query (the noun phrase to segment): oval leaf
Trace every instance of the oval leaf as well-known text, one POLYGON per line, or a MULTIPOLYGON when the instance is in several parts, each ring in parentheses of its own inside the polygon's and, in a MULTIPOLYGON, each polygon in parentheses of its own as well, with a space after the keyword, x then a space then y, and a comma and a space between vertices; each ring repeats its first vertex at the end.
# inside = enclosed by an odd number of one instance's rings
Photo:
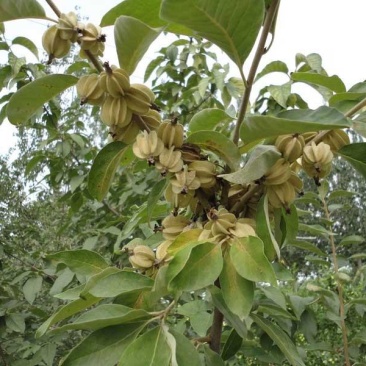
POLYGON ((48 101, 70 87, 76 84, 78 78, 70 75, 60 74, 51 74, 35 80, 24 86, 11 96, 7 109, 8 119, 13 125, 18 125, 26 121, 35 114, 38 109, 44 105, 48 101))
POLYGON ((236 65, 241 68, 252 48, 256 39, 264 19, 264 1, 260 0, 208 0, 204 1, 192 0, 162 0, 160 17, 168 22, 179 23, 197 32, 198 35, 204 37, 218 46, 231 58, 236 65))
POLYGON ((304 83, 313 84, 324 87, 328 89, 337 93, 341 93, 346 91, 346 88, 343 82, 339 77, 335 75, 331 76, 328 76, 316 73, 306 72, 295 72, 291 74, 291 79, 295 81, 304 82, 304 83))
POLYGON ((199 131, 201 132, 196 132, 188 136, 187 142, 192 143, 198 145, 204 149, 211 151, 216 154, 224 160, 232 170, 236 170, 239 166, 241 156, 237 146, 228 138, 222 134, 218 132, 214 131, 199 131))
POLYGON ((315 110, 304 109, 300 110, 291 110, 282 112, 275 116, 260 116, 258 115, 248 116, 242 126, 240 136, 244 143, 248 143, 263 138, 274 137, 285 134, 301 133, 314 131, 335 129, 351 127, 351 123, 345 118, 343 114, 333 108, 323 106, 315 110))
POLYGON ((135 18, 127 16, 121 16, 115 21, 114 33, 116 48, 120 67, 126 70, 130 74, 132 74, 140 61, 153 41, 158 37, 162 30, 162 28, 152 28, 135 18))
POLYGON ((224 110, 216 108, 208 108, 202 110, 194 115, 189 123, 189 132, 192 133, 204 130, 214 130, 215 128, 220 122, 223 122, 234 119, 228 115, 224 110))
POLYGON ((236 239, 230 249, 231 260, 237 272, 244 278, 254 282, 268 282, 275 286, 277 285, 276 277, 273 269, 270 263, 264 253, 264 243, 257 237, 249 236, 251 237, 240 238, 236 239))
POLYGON ((259 80, 262 77, 268 74, 275 72, 279 72, 283 73, 288 74, 288 70, 289 71, 287 66, 284 62, 280 61, 273 61, 264 67, 263 70, 256 75, 255 81, 259 80))
POLYGON ((26 48, 31 52, 34 54, 37 59, 39 58, 38 53, 38 49, 36 45, 28 38, 19 36, 19 37, 14 38, 12 41, 12 45, 20 45, 26 48))
POLYGON ((100 201, 102 201, 108 192, 116 171, 122 159, 125 152, 126 145, 124 143, 117 141, 107 144, 100 152, 99 152, 94 161, 89 174, 88 185, 88 190, 92 196, 100 201))
POLYGON ((11 0, 2 0, 0 3, 0 22, 18 19, 33 18, 45 18, 46 16, 45 12, 43 8, 37 1, 33 0, 19 0, 15 1, 11 0))
POLYGON ((365 178, 366 178, 366 143, 352 143, 354 144, 347 145, 342 148, 338 151, 338 154, 344 158, 346 160, 365 178))

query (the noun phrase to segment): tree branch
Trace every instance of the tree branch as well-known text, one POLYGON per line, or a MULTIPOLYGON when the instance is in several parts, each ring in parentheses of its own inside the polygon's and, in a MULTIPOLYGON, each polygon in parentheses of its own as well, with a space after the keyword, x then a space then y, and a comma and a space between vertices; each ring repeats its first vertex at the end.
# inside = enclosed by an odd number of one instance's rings
MULTIPOLYGON (((219 311, 217 307, 215 307, 214 312, 213 318, 213 322, 211 328, 209 337, 210 341, 210 347, 214 352, 218 353, 220 352, 221 340, 222 330, 224 317, 222 313, 219 311)), ((215 282, 215 286, 220 287, 219 279, 218 278, 215 282)))
POLYGON ((366 106, 366 98, 365 98, 362 100, 348 111, 344 114, 345 116, 350 118, 351 117, 357 112, 361 109, 366 106))
POLYGON ((239 139, 240 127, 244 119, 246 113, 253 84, 257 69, 260 61, 262 57, 266 52, 265 46, 267 38, 271 28, 272 23, 276 15, 280 0, 272 0, 271 4, 267 11, 265 20, 264 20, 262 32, 259 41, 255 55, 249 72, 247 81, 246 82, 242 70, 241 71, 241 76, 246 87, 242 101, 239 111, 237 122, 235 128, 233 140, 234 144, 238 144, 239 139))

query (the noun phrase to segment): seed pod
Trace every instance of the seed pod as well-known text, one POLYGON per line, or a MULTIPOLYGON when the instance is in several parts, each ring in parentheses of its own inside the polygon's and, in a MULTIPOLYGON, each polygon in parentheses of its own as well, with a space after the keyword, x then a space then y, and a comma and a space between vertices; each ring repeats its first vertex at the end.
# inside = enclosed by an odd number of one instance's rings
POLYGON ((77 93, 81 101, 80 103, 83 104, 88 103, 94 105, 98 105, 102 104, 105 98, 105 92, 100 88, 98 80, 98 74, 92 74, 88 75, 81 76, 76 85, 77 93))
POLYGON ((177 172, 181 171, 183 167, 183 161, 181 158, 181 152, 179 151, 175 151, 173 146, 170 149, 164 148, 160 155, 159 156, 159 160, 160 161, 156 162, 155 167, 160 171, 163 176, 168 172, 176 173, 177 172))
POLYGON ((143 84, 138 83, 134 83, 133 85, 132 83, 132 87, 139 90, 143 92, 150 97, 149 98, 150 103, 152 103, 154 102, 156 97, 154 93, 150 88, 143 84))
POLYGON ((243 219, 238 219, 233 228, 229 228, 229 231, 231 235, 241 238, 241 237, 256 236, 256 233, 254 228, 255 226, 255 221, 251 219, 245 218, 241 218, 243 219))
POLYGON ((108 62, 104 63, 105 71, 102 71, 100 75, 99 82, 102 89, 113 97, 118 98, 125 95, 126 92, 130 89, 130 85, 129 74, 125 70, 113 65, 110 67, 108 62))
POLYGON ((266 191, 268 195, 268 200, 270 205, 274 208, 288 207, 296 198, 296 192, 294 186, 288 181, 281 183, 283 184, 267 186, 266 191))
POLYGON ((104 48, 105 36, 102 32, 102 28, 91 23, 87 23, 82 30, 82 34, 79 39, 80 39, 80 46, 83 51, 90 51, 94 55, 99 56, 103 54, 104 48))
POLYGON ((156 249, 156 258, 158 261, 162 261, 166 262, 170 260, 173 257, 169 257, 168 252, 167 250, 172 243, 172 241, 168 240, 164 240, 156 249))
POLYGON ((169 121, 165 121, 159 126, 158 131, 158 135, 164 143, 164 145, 168 148, 172 147, 173 145, 175 148, 179 148, 183 145, 184 135, 184 129, 182 124, 175 122, 169 121))
POLYGON ((281 152, 284 159, 291 163, 293 162, 302 155, 302 151, 305 144, 304 137, 298 134, 292 135, 285 135, 279 136, 276 140, 275 145, 280 152, 281 152))
POLYGON ((183 170, 182 171, 175 174, 175 178, 171 178, 172 191, 177 194, 186 194, 190 191, 194 191, 200 187, 200 182, 198 178, 196 176, 196 172, 194 171, 188 171, 188 167, 185 165, 183 170))
POLYGON ((203 188, 210 188, 215 186, 216 182, 216 165, 206 160, 203 160, 199 161, 195 161, 189 164, 188 166, 188 170, 190 171, 194 171, 196 172, 196 176, 199 180, 200 182, 200 186, 203 188))
POLYGON ((123 127, 115 126, 111 126, 109 132, 114 142, 115 141, 119 141, 123 142, 127 144, 131 144, 135 142, 136 138, 140 131, 138 126, 132 120, 127 126, 123 127))
POLYGON ((185 217, 181 215, 173 216, 175 215, 170 215, 165 218, 162 222, 162 228, 163 237, 167 240, 171 240, 171 241, 175 240, 176 237, 183 232, 184 228, 190 224, 190 220, 185 217))
POLYGON ((331 169, 331 164, 333 157, 333 153, 332 153, 329 145, 321 141, 317 146, 313 141, 310 146, 306 146, 303 150, 303 154, 301 163, 304 170, 310 177, 316 178, 316 180, 323 178, 329 174, 331 169))
POLYGON ((129 260, 133 267, 140 269, 147 269, 152 267, 155 263, 155 255, 151 248, 147 246, 143 245, 138 245, 133 248, 133 255, 129 257, 129 260))
POLYGON ((211 209, 207 216, 209 220, 204 227, 205 230, 210 230, 212 235, 212 236, 223 235, 221 234, 227 235, 231 235, 229 230, 235 228, 237 220, 234 214, 230 213, 225 209, 222 208, 218 210, 214 209, 211 209))
POLYGON ((143 159, 147 159, 150 165, 155 165, 155 157, 159 156, 164 149, 164 145, 161 140, 157 136, 156 130, 149 133, 145 131, 137 136, 136 141, 133 145, 133 151, 135 155, 139 158, 143 159))
POLYGON ((132 112, 127 106, 126 101, 124 97, 116 98, 111 97, 113 96, 107 96, 102 106, 100 115, 101 119, 106 125, 111 126, 125 127, 131 122, 132 116, 132 112))
POLYGON ((338 129, 334 129, 336 130, 331 130, 322 138, 322 142, 323 142, 329 145, 332 152, 334 153, 336 152, 344 146, 350 144, 350 140, 348 135, 344 130, 338 129))
POLYGON ((201 160, 202 159, 201 150, 199 146, 194 144, 188 143, 184 143, 181 147, 180 149, 182 153, 182 158, 184 162, 188 164, 189 163, 197 160, 201 160))
POLYGON ((79 30, 80 30, 77 18, 77 16, 74 12, 70 12, 68 13, 63 13, 60 15, 57 27, 59 30, 59 34, 62 39, 72 41, 70 42, 75 42, 78 40, 79 34, 79 30))
POLYGON ((125 96, 128 107, 128 108, 132 110, 132 112, 138 115, 145 115, 148 113, 151 106, 151 99, 149 95, 145 92, 140 89, 142 88, 137 88, 132 83, 130 89, 126 92, 125 96))
POLYGON ((173 192, 173 187, 171 183, 167 186, 167 187, 164 193, 164 198, 165 196, 166 201, 172 204, 174 208, 184 208, 190 206, 194 206, 197 200, 195 197, 195 190, 189 190, 184 194, 179 193, 179 194, 173 192))
POLYGON ((61 58, 65 56, 69 53, 71 47, 71 43, 69 40, 65 40, 60 37, 59 30, 55 24, 46 30, 43 35, 42 39, 42 43, 43 47, 49 56, 48 63, 51 63, 54 58, 61 58))
POLYGON ((289 163, 282 158, 276 161, 276 162, 271 168, 265 175, 264 178, 265 178, 264 183, 266 185, 276 185, 281 184, 288 180, 291 174, 291 171, 289 163))
MULTIPOLYGON (((161 117, 159 112, 155 110, 151 109, 150 109, 147 114, 139 116, 137 114, 136 117, 141 119, 143 123, 142 126, 143 127, 147 127, 151 130, 157 130, 160 125, 161 121, 161 117)), ((136 123, 138 123, 135 118, 136 123)), ((140 129, 142 129, 141 126, 140 129)))

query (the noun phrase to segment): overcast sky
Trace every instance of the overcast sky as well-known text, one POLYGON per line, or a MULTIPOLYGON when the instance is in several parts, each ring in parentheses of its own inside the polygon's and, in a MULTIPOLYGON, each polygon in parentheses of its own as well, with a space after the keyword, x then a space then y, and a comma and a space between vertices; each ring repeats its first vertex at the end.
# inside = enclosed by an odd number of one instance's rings
MULTIPOLYGON (((317 52, 322 56, 323 64, 329 75, 338 74, 348 87, 366 79, 366 56, 365 45, 366 23, 365 19, 366 9, 366 0, 351 0, 347 2, 339 0, 282 0, 277 25, 274 43, 270 51, 262 59, 259 69, 260 70, 269 62, 275 60, 281 60, 288 64, 290 69, 294 69, 296 52, 306 54, 317 52)), ((98 24, 105 13, 111 8, 121 2, 117 0, 92 1, 88 0, 54 0, 62 12, 75 11, 75 2, 79 7, 78 12, 83 16, 88 17, 90 22, 98 24)), ((10 40, 17 36, 23 36, 31 38, 41 50, 41 37, 49 22, 38 20, 15 21, 6 23, 6 38, 10 40)), ((5 121, 0 127, 0 154, 6 153, 15 142, 13 135, 15 128, 5 121)), ((136 82, 142 82, 144 67, 154 56, 155 52, 162 46, 167 44, 167 40, 161 37, 157 43, 151 47, 142 65, 136 70, 134 77, 136 82)), ((106 51, 103 60, 107 60, 113 63, 118 63, 114 47, 112 26, 103 30, 107 35, 106 51)), ((21 47, 14 47, 14 51, 18 57, 25 56, 31 63, 36 61, 28 51, 21 47)), ((39 0, 49 16, 56 18, 44 0, 39 0)), ((266 83, 281 83, 281 79, 272 79, 268 77, 262 81, 266 83)), ((6 62, 6 51, 0 51, 0 63, 6 62)), ((318 97, 314 96, 312 107, 316 107, 322 100, 318 97)), ((219 62, 223 63, 227 62, 227 58, 223 54, 219 62)))

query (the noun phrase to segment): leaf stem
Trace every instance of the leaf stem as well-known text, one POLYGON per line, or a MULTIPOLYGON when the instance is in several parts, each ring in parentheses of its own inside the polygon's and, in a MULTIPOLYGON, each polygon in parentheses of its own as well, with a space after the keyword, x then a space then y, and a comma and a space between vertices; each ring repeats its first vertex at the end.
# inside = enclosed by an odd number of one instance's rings
MULTIPOLYGON (((348 345, 347 328, 345 321, 345 309, 344 304, 343 289, 341 281, 338 275, 339 274, 339 270, 336 251, 336 247, 333 234, 329 234, 329 241, 331 245, 332 253, 332 257, 334 269, 337 285, 338 296, 340 304, 339 312, 341 328, 343 340, 343 350, 345 361, 345 366, 351 366, 351 362, 350 362, 348 345)), ((323 207, 327 221, 331 222, 330 221, 330 215, 328 207, 324 197, 322 199, 323 207)))
POLYGON ((272 0, 272 1, 266 13, 266 16, 263 25, 262 31, 252 64, 251 65, 247 80, 246 81, 242 69, 240 69, 240 73, 244 83, 246 87, 240 107, 237 122, 235 128, 233 139, 233 141, 237 146, 239 139, 240 127, 244 119, 247 109, 252 88, 257 69, 259 65, 260 61, 262 57, 266 52, 265 44, 269 33, 271 28, 272 23, 276 15, 280 0, 272 0))
POLYGON ((357 112, 361 109, 366 106, 366 98, 365 98, 362 100, 357 104, 345 113, 345 117, 351 117, 357 112))

